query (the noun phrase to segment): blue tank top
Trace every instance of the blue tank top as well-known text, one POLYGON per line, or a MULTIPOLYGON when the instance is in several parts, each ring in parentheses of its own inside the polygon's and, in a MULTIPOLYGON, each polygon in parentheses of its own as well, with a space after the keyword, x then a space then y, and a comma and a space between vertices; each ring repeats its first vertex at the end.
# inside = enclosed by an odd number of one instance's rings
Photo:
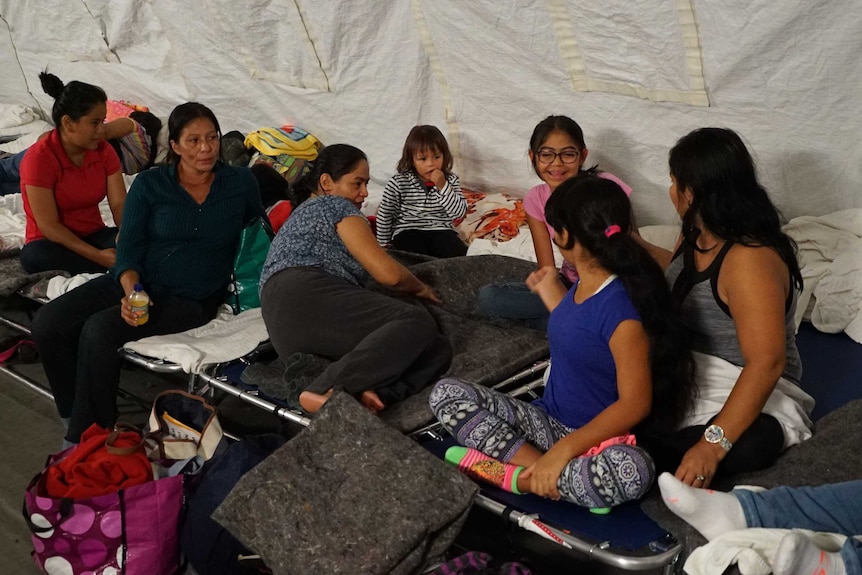
MULTIPOLYGON (((675 299, 682 311, 682 320, 690 335, 693 351, 718 357, 742 368, 745 363, 739 343, 734 320, 727 305, 718 296, 718 278, 721 266, 734 242, 727 242, 707 269, 698 272, 694 260, 694 249, 686 242, 674 257, 665 274, 675 299)), ((785 306, 785 341, 786 363, 783 377, 799 384, 802 372, 802 366, 795 340, 795 317, 797 294, 792 288, 785 306)))

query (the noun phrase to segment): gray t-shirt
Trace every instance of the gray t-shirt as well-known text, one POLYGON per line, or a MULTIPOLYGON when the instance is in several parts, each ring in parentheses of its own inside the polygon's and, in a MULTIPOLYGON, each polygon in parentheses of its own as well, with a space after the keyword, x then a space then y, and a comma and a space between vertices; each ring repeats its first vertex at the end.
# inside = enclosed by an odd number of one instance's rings
MULTIPOLYGON (((694 264, 692 247, 685 245, 682 253, 675 257, 664 274, 681 308, 682 320, 690 335, 692 347, 694 351, 718 357, 742 368, 746 364, 737 337, 735 322, 726 305, 720 299, 717 292, 718 275, 725 256, 733 243, 727 242, 707 270, 697 271, 694 264)), ((785 304, 785 337, 786 363, 783 376, 798 384, 802 374, 802 366, 795 340, 795 316, 797 293, 791 289, 791 300, 785 304)))
POLYGON ((338 196, 327 195, 310 198, 298 206, 279 230, 271 245, 261 275, 260 290, 272 275, 291 267, 315 266, 358 287, 364 285, 368 278, 368 274, 362 266, 349 252, 336 231, 336 225, 346 217, 364 217, 355 205, 345 198, 338 196))

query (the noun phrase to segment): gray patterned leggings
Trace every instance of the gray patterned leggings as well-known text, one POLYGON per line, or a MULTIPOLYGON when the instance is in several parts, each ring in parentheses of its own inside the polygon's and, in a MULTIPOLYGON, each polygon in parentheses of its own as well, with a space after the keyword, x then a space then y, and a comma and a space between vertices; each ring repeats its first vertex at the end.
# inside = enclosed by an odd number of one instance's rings
MULTIPOLYGON (((552 417, 536 406, 484 387, 452 379, 443 379, 434 386, 430 398, 430 406, 436 417, 461 445, 476 449, 489 456, 508 463, 525 441, 544 452, 563 437, 574 431, 552 417)), ((563 470, 557 483, 560 494, 564 499, 584 507, 609 507, 641 498, 647 491, 655 478, 655 466, 649 454, 640 447, 624 444, 607 447, 598 455, 577 457, 569 462, 563 470)))

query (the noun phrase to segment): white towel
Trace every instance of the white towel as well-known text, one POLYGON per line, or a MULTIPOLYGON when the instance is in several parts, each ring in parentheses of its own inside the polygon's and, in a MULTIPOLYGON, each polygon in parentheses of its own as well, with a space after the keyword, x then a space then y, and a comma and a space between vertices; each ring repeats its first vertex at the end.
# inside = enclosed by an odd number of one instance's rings
POLYGON ((179 364, 186 373, 200 373, 204 367, 211 364, 227 362, 241 357, 251 352, 262 342, 269 338, 259 308, 248 310, 234 316, 229 306, 223 305, 215 319, 200 327, 180 333, 167 335, 147 337, 137 341, 125 344, 124 348, 148 357, 157 358, 179 364))
POLYGON ((103 273, 82 273, 71 277, 57 276, 49 279, 46 294, 47 300, 52 300, 81 285, 91 280, 104 275, 103 273))
MULTIPOLYGON (((529 227, 525 226, 520 227, 517 235, 505 242, 482 238, 472 239, 467 252, 467 256, 482 255, 499 255, 513 257, 533 262, 537 261, 529 227)), ((559 268, 564 260, 556 245, 552 244, 555 260, 555 265, 559 268)))
MULTIPOLYGON (((6 251, 23 247, 25 236, 26 216, 22 213, 16 213, 12 210, 4 207, 0 207, 0 251, 6 251)), ((20 196, 20 193, 2 197, 20 196)))
MULTIPOLYGON (((722 409, 743 368, 717 357, 695 352, 694 356, 697 366, 698 396, 692 410, 683 421, 682 427, 704 424, 722 409)), ((815 400, 797 385, 784 378, 780 378, 775 388, 763 408, 763 412, 776 418, 782 427, 785 439, 785 448, 799 443, 811 437, 812 422, 809 416, 814 406, 815 400)))
POLYGON ((804 317, 809 317, 818 330, 831 333, 844 331, 857 342, 862 342, 862 265, 862 208, 852 208, 821 216, 803 216, 795 218, 782 228, 797 244, 799 261, 804 282, 804 288, 797 306, 797 326, 804 317))
POLYGON ((0 129, 5 129, 17 127, 31 123, 41 117, 31 108, 18 104, 6 104, 0 103, 0 129))
POLYGON ((26 149, 38 140, 38 136, 54 127, 50 124, 43 120, 31 109, 18 105, 0 105, 0 136, 15 137, 12 141, 0 145, 0 151, 12 153, 17 153, 26 149))
MULTIPOLYGON (((721 575, 729 567, 735 564, 742 575, 767 575, 771 573, 776 550, 782 538, 792 530, 784 529, 749 528, 726 533, 714 539, 709 543, 694 550, 687 559, 683 570, 689 575, 721 575)), ((804 534, 823 550, 831 552, 838 551, 846 540, 846 536, 832 533, 822 533, 799 529, 795 530, 804 534)))

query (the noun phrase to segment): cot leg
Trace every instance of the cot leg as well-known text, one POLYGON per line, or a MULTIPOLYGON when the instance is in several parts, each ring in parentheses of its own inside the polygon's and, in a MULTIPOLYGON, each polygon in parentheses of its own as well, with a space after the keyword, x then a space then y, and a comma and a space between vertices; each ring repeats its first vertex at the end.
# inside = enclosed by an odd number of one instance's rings
POLYGON ((680 560, 681 553, 677 553, 673 560, 664 567, 663 571, 663 575, 675 575, 682 572, 682 564, 680 560))

